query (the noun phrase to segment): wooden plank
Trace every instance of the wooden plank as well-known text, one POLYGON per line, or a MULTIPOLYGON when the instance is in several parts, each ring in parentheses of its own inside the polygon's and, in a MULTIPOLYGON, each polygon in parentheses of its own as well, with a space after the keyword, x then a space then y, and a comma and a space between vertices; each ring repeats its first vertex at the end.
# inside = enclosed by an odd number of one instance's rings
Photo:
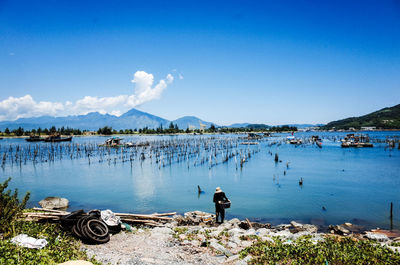
POLYGON ((121 217, 128 217, 141 218, 145 218, 159 220, 165 220, 170 221, 174 219, 167 217, 165 217, 150 215, 132 214, 122 213, 113 213, 117 216, 121 217))
POLYGON ((35 207, 31 209, 36 210, 48 212, 61 213, 66 214, 70 214, 70 212, 58 210, 48 209, 35 207))

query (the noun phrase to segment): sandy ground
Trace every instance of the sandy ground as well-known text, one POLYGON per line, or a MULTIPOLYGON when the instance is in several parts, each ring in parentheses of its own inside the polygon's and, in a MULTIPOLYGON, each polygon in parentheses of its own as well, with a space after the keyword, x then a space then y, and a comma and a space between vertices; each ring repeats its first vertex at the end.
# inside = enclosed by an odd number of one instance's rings
POLYGON ((226 259, 225 256, 215 256, 208 251, 207 248, 197 247, 190 245, 185 246, 168 234, 154 233, 151 231, 140 231, 136 233, 128 233, 122 232, 111 237, 111 239, 108 243, 100 245, 84 245, 82 249, 85 249, 89 256, 95 256, 97 260, 105 264, 160 264, 224 264, 226 259))

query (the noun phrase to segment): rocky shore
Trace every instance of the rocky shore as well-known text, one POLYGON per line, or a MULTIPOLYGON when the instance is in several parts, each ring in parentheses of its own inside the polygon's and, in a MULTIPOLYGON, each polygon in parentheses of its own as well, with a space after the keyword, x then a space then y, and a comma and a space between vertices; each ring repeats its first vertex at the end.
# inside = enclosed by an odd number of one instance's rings
POLYGON ((394 251, 400 252, 400 234, 392 231, 381 230, 361 231, 358 227, 348 223, 341 225, 331 226, 327 233, 319 232, 317 226, 308 224, 301 224, 293 221, 289 224, 274 226, 267 224, 255 223, 235 218, 220 224, 214 222, 211 214, 196 211, 187 213, 183 216, 177 215, 173 217, 173 221, 156 227, 132 227, 130 231, 124 231, 112 236, 108 243, 100 245, 82 245, 82 249, 91 257, 95 255, 96 259, 104 264, 233 264, 238 265, 245 264, 253 258, 242 251, 251 246, 256 242, 265 241, 274 241, 277 237, 286 244, 291 244, 297 239, 306 236, 315 244, 329 237, 350 237, 353 241, 373 239, 377 244, 388 247, 394 251))

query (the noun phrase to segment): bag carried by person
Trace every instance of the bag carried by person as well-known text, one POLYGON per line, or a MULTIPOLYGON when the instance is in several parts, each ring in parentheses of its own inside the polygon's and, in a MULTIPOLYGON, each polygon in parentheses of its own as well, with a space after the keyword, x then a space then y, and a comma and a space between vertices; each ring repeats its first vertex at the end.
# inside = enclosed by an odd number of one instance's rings
POLYGON ((226 209, 226 208, 230 208, 231 204, 232 203, 228 200, 229 201, 220 201, 218 202, 221 207, 221 208, 226 209))

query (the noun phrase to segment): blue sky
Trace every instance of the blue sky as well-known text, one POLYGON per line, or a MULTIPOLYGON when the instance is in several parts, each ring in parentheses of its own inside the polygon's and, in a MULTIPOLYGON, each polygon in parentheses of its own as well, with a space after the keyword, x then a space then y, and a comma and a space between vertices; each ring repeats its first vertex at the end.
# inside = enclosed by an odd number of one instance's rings
POLYGON ((274 124, 297 123, 322 123, 351 116, 357 116, 400 103, 400 1, 143 1, 0 1, 0 116, 1 120, 41 115, 45 112, 56 115, 85 113, 92 109, 112 113, 121 113, 132 107, 172 120, 187 115, 193 115, 221 125, 242 122, 274 124), (141 97, 133 90, 139 85, 143 87, 141 97))

